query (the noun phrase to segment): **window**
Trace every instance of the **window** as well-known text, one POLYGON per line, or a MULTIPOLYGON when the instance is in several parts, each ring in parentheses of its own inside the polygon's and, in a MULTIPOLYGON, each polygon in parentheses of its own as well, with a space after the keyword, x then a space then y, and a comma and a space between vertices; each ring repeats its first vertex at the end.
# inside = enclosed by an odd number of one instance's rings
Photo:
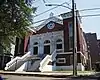
POLYGON ((34 45, 38 45, 38 42, 35 42, 34 45))
POLYGON ((61 41, 63 40, 59 39, 55 42, 63 42, 61 41))
POLYGON ((34 46, 33 49, 33 54, 36 55, 38 54, 38 42, 35 42, 33 46, 34 46))
POLYGON ((34 47, 34 55, 37 55, 38 53, 38 47, 34 47))
POLYGON ((62 49, 62 40, 60 39, 59 38, 56 42, 56 49, 62 49))
POLYGON ((50 54, 50 41, 49 40, 45 40, 44 43, 44 54, 50 54))
POLYGON ((62 44, 57 44, 56 47, 56 49, 62 49, 62 44))
POLYGON ((73 29, 72 22, 70 22, 68 23, 69 33, 69 49, 72 50, 73 46, 73 29))

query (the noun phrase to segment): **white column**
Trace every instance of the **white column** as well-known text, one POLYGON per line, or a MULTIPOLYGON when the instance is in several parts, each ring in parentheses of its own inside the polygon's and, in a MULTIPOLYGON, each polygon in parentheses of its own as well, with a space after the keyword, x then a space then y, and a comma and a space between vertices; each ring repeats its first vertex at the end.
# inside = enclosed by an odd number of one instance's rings
POLYGON ((32 37, 31 35, 28 47, 28 51, 32 52, 30 53, 33 54, 33 43, 32 39, 33 41, 32 37))
POLYGON ((30 53, 33 54, 33 45, 31 44, 29 44, 28 49, 28 51, 32 52, 30 53))
POLYGON ((43 54, 44 44, 43 45, 43 40, 41 40, 43 39, 39 40, 39 45, 38 54, 43 54))
POLYGON ((56 45, 54 37, 51 38, 51 43, 50 48, 52 53, 56 48, 56 45))

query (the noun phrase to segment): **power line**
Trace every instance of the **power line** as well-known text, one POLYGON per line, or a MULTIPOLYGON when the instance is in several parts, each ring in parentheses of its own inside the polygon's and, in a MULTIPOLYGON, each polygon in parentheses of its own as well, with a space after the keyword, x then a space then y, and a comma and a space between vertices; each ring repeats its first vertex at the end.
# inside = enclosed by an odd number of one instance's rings
POLYGON ((39 16, 45 13, 54 9, 58 7, 59 6, 55 7, 54 7, 50 9, 38 14, 33 17, 35 17, 39 16))
POLYGON ((71 5, 71 0, 67 1, 67 3, 70 7, 71 6, 70 3, 71 5))
MULTIPOLYGON (((35 17, 40 16, 41 15, 54 9, 60 7, 58 4, 57 6, 47 10, 34 16, 35 17)), ((99 10, 100 8, 87 8, 89 9, 84 9, 78 11, 84 11, 95 10, 99 10)), ((67 8, 69 7, 62 6, 64 5, 62 4, 67 4, 69 6, 71 5, 67 2, 65 2, 59 5, 63 5, 61 6, 67 8)), ((45 3, 46 3, 45 0, 42 1, 45 3)), ((68 0, 70 1, 72 0, 68 0)))
MULTIPOLYGON (((87 15, 77 16, 78 17, 84 17, 82 18, 87 17, 93 17, 100 16, 100 14, 95 14, 91 15, 87 15)), ((47 19, 43 19, 35 22, 32 24, 34 24, 47 20, 48 18, 47 19)), ((53 16, 56 17, 61 15, 55 15, 57 16, 53 16)))
POLYGON ((93 17, 100 16, 100 14, 94 14, 92 15, 84 15, 79 17, 93 17))
MULTIPOLYGON (((43 14, 52 10, 59 7, 59 5, 57 6, 52 8, 45 11, 34 16, 35 17, 39 16, 43 14)), ((86 9, 79 10, 81 13, 81 11, 85 11, 96 10, 100 10, 100 8, 90 8, 86 9)), ((66 3, 62 3, 61 5, 65 4, 66 3)))
POLYGON ((84 9, 78 11, 85 11, 96 10, 100 10, 100 8, 87 8, 89 9, 84 9))
MULTIPOLYGON (((52 8, 45 11, 34 16, 35 17, 39 16, 43 14, 52 10, 59 7, 59 5, 57 6, 52 8)), ((62 5, 66 3, 68 2, 63 2, 65 3, 59 4, 62 5)))

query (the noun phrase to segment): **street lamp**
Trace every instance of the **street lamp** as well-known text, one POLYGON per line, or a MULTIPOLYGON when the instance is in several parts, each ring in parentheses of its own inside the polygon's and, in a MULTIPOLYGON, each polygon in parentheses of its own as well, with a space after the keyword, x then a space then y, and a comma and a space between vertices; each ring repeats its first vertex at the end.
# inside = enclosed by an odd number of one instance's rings
POLYGON ((75 5, 74 0, 72 0, 72 8, 62 5, 56 4, 46 4, 46 6, 61 6, 71 10, 72 12, 72 17, 73 31, 73 75, 76 76, 77 74, 77 46, 76 43, 77 45, 76 36, 76 20, 75 15, 76 17, 75 12, 76 14, 75 8, 76 10, 76 3, 75 5))

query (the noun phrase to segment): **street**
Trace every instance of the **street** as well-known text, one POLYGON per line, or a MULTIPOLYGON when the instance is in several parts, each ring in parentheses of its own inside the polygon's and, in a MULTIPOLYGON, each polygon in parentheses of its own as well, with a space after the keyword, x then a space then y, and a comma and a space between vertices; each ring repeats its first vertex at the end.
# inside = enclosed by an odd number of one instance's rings
POLYGON ((66 78, 57 78, 45 77, 36 77, 32 76, 34 77, 30 76, 21 76, 9 75, 3 75, 1 76, 5 79, 3 80, 66 80, 66 78))
POLYGON ((10 75, 0 75, 2 76, 4 80, 100 80, 95 78, 94 79, 82 78, 71 78, 73 79, 69 78, 60 78, 46 77, 42 77, 28 76, 24 76, 10 75))

